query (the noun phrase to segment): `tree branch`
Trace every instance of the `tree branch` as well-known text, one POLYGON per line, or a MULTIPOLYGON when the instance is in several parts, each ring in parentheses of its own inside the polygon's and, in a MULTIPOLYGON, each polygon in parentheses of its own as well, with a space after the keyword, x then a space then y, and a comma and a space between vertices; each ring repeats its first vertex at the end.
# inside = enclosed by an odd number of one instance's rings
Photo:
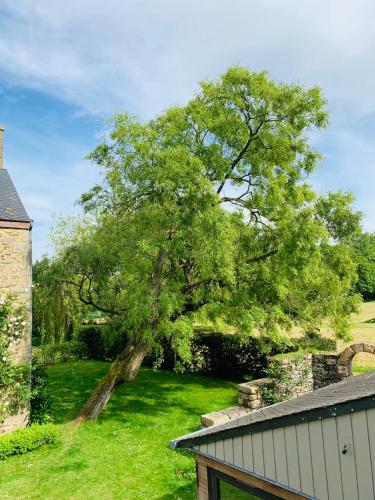
POLYGON ((77 290, 79 299, 83 304, 88 305, 100 311, 108 314, 117 315, 121 315, 126 310, 117 310, 101 306, 93 301, 91 293, 89 293, 89 298, 84 297, 83 293, 83 289, 84 283, 88 278, 87 276, 83 276, 80 283, 75 282, 70 280, 61 280, 61 283, 65 283, 74 286, 77 290))
POLYGON ((247 263, 259 262, 265 260, 270 257, 276 254, 279 251, 276 249, 274 249, 262 255, 257 256, 247 260, 247 263))

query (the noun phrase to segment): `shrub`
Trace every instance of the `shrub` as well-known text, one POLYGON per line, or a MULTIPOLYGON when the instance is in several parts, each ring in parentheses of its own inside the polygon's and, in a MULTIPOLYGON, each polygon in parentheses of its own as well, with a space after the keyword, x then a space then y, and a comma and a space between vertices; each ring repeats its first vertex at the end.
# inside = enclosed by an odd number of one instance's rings
POLYGON ((33 358, 38 363, 47 365, 79 359, 89 358, 85 344, 76 340, 71 341, 65 341, 60 343, 48 344, 42 345, 33 349, 33 358))
POLYGON ((309 351, 322 351, 331 352, 337 350, 337 345, 336 340, 324 337, 317 331, 307 331, 304 336, 293 341, 294 345, 299 349, 309 351))
POLYGON ((289 355, 294 367, 292 371, 287 366, 283 365, 282 359, 273 358, 272 361, 265 371, 265 375, 269 378, 268 382, 262 386, 261 391, 263 401, 267 406, 273 404, 289 399, 296 393, 296 387, 301 386, 304 384, 309 373, 309 369, 306 365, 304 352, 294 352, 289 355))
POLYGON ((111 324, 91 325, 83 326, 75 332, 75 337, 77 341, 81 342, 85 345, 88 357, 91 359, 100 360, 113 360, 121 352, 126 341, 126 333, 122 331, 120 326, 111 324))
POLYGON ((48 387, 48 377, 46 368, 38 363, 33 363, 31 371, 31 384, 30 407, 30 422, 33 423, 44 424, 52 421, 51 412, 52 401, 47 389, 48 387))
POLYGON ((84 344, 88 355, 89 359, 101 360, 105 360, 105 347, 103 331, 103 325, 88 325, 80 328, 75 334, 76 340, 84 344))
POLYGON ((15 365, 12 360, 8 348, 23 336, 27 327, 27 315, 25 305, 15 305, 14 297, 10 296, 4 297, 0 296, 0 423, 4 422, 6 418, 18 412, 21 408, 27 404, 29 393, 29 366, 15 365))
POLYGON ((146 364, 156 364, 165 369, 173 369, 177 368, 181 371, 198 373, 214 377, 237 380, 244 379, 254 379, 263 377, 267 366, 267 356, 289 351, 295 349, 288 339, 280 338, 277 342, 268 339, 250 336, 244 337, 240 335, 215 332, 210 333, 198 331, 191 342, 192 359, 189 363, 182 361, 174 352, 168 340, 164 340, 162 347, 163 352, 161 363, 154 354, 146 358, 146 364))
POLYGON ((35 424, 32 426, 17 430, 14 432, 0 437, 0 461, 12 455, 23 454, 38 448, 45 444, 51 444, 56 442, 58 438, 58 431, 57 426, 50 424, 41 425, 35 424))

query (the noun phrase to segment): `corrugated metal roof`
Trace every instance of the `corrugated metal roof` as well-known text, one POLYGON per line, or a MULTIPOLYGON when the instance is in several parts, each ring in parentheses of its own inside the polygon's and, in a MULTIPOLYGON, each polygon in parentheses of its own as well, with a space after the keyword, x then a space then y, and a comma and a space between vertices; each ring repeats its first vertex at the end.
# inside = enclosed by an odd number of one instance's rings
POLYGON ((6 169, 0 169, 0 220, 7 221, 11 221, 30 222, 31 220, 26 211, 20 199, 16 189, 6 169))
POLYGON ((222 439, 228 434, 232 435, 256 432, 260 429, 273 428, 295 424, 297 416, 299 421, 312 420, 336 415, 340 413, 340 408, 345 406, 345 412, 353 411, 350 404, 360 400, 371 399, 367 404, 375 407, 375 371, 354 377, 350 377, 342 382, 336 383, 298 397, 260 409, 250 414, 239 417, 222 424, 203 429, 174 440, 170 444, 171 448, 184 447, 190 448, 196 443, 202 443, 222 439))

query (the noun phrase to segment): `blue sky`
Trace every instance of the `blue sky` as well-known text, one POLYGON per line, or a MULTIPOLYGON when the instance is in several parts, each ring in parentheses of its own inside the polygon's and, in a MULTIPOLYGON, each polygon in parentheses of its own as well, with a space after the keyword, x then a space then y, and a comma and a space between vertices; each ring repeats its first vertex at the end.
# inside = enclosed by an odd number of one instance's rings
POLYGON ((0 122, 6 126, 5 162, 34 221, 34 256, 39 257, 48 250, 48 232, 55 216, 72 214, 79 209, 73 205, 78 196, 98 180, 98 171, 84 158, 102 138, 114 110, 128 110, 146 120, 170 105, 183 104, 194 94, 199 80, 216 77, 230 65, 239 64, 254 70, 267 69, 275 79, 308 85, 319 84, 329 100, 331 123, 327 131, 314 135, 312 139, 324 153, 324 161, 312 178, 312 182, 319 191, 351 189, 357 198, 356 207, 363 211, 365 230, 375 230, 375 198, 373 194, 375 183, 375 30, 374 26, 375 4, 372 0, 237 0, 106 0, 53 0, 0 0, 0 122))

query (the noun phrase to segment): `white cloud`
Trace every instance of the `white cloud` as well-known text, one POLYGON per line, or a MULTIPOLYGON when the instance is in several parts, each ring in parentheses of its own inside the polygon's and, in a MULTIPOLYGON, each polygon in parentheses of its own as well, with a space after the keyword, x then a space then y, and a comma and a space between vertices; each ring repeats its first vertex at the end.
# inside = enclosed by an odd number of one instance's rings
MULTIPOLYGON (((359 207, 367 213, 366 227, 375 229, 375 203, 372 199, 371 185, 374 181, 375 164, 372 137, 363 137, 367 126, 364 119, 369 117, 375 131, 375 67, 373 63, 375 50, 375 2, 371 0, 154 0, 57 0, 2 0, 0 4, 0 71, 10 83, 37 89, 76 105, 85 112, 103 117, 124 108, 148 118, 170 105, 183 103, 194 94, 199 80, 216 77, 230 65, 239 64, 255 70, 267 69, 276 79, 300 82, 307 85, 318 84, 326 91, 332 113, 331 128, 327 135, 319 134, 313 138, 327 153, 325 169, 319 170, 314 180, 319 189, 352 188, 360 200, 359 207)), ((30 210, 37 213, 42 228, 50 219, 50 208, 58 213, 70 210, 75 200, 97 177, 91 166, 80 161, 87 152, 84 148, 70 149, 70 165, 57 174, 49 165, 37 165, 38 176, 27 174, 27 165, 17 164, 18 176, 27 176, 27 186, 23 193, 30 210)), ((30 137, 34 144, 43 143, 43 137, 30 137)), ((49 139, 60 143, 65 139, 57 136, 49 139)))
POLYGON ((148 116, 170 104, 183 101, 192 95, 198 79, 215 76, 231 64, 242 64, 257 69, 269 69, 277 78, 321 84, 335 101, 343 101, 359 110, 375 109, 375 68, 372 64, 375 36, 372 20, 375 14, 375 4, 370 0, 307 0, 303 2, 271 0, 210 0, 202 1, 144 0, 108 0, 105 4, 100 0, 68 0, 51 2, 47 0, 3 0, 0 47, 0 66, 18 81, 28 80, 29 84, 75 103, 93 113, 111 113, 115 108, 126 107, 148 116))

